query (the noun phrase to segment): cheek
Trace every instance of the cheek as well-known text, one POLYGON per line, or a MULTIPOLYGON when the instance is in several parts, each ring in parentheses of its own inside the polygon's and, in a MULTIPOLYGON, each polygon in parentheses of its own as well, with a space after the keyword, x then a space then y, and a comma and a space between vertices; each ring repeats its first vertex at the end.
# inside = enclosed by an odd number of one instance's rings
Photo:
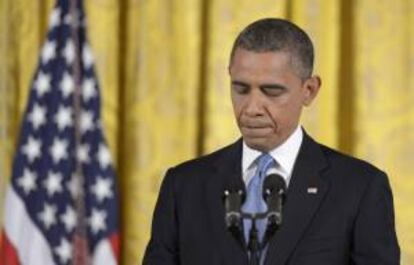
POLYGON ((235 112, 236 116, 237 118, 240 114, 242 110, 244 105, 244 101, 242 97, 237 95, 232 94, 231 97, 231 98, 234 114, 235 112))
POLYGON ((290 100, 292 99, 287 97, 285 98, 279 98, 269 103, 267 108, 267 112, 270 117, 273 121, 279 127, 291 124, 292 123, 296 123, 298 118, 300 114, 302 103, 297 100, 290 100))

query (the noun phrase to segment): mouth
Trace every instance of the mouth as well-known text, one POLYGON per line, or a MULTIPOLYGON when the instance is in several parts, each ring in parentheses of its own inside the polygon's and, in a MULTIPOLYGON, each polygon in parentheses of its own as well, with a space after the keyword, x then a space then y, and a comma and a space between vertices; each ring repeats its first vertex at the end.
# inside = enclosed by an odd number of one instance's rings
POLYGON ((244 125, 246 126, 242 126, 241 129, 243 136, 251 138, 260 138, 265 137, 272 133, 273 131, 273 127, 269 126, 261 125, 253 125, 255 126, 249 125, 244 125))

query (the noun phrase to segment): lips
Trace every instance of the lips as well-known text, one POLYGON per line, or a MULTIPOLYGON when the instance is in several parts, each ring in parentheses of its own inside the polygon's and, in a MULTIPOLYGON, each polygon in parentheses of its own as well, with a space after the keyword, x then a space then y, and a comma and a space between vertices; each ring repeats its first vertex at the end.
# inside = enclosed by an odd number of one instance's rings
POLYGON ((273 128, 272 124, 268 123, 270 122, 260 121, 242 121, 240 126, 249 129, 260 129, 269 128, 273 128))
POLYGON ((239 122, 239 127, 244 137, 256 138, 267 137, 270 135, 268 134, 273 134, 274 132, 275 125, 268 119, 264 117, 252 117, 244 116, 244 115, 240 117, 239 122))
POLYGON ((265 137, 272 133, 273 132, 273 128, 269 126, 261 126, 263 125, 257 126, 242 126, 241 129, 242 133, 244 137, 256 138, 265 137))

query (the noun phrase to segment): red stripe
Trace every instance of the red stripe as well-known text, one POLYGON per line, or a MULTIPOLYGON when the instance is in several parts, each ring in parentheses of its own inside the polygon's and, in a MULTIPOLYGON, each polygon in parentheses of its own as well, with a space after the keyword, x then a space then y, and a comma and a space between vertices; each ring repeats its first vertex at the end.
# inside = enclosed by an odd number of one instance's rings
POLYGON ((18 265, 20 264, 18 258, 16 249, 14 247, 8 239, 3 230, 0 239, 0 265, 18 265))
POLYGON ((119 263, 120 257, 120 240, 119 235, 118 233, 114 233, 109 237, 109 241, 111 245, 114 255, 116 261, 119 263))

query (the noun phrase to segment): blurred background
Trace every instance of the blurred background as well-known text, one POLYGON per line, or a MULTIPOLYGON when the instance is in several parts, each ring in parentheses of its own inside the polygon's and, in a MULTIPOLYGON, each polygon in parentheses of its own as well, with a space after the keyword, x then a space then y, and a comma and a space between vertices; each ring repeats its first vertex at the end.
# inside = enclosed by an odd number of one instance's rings
MULTIPOLYGON (((212 151, 236 140, 239 136, 232 114, 227 66, 232 43, 239 31, 252 21, 264 17, 279 17, 291 19, 309 33, 314 42, 316 50, 316 73, 322 77, 322 88, 316 102, 305 111, 302 122, 307 131, 320 142, 373 163, 389 174, 394 194, 397 230, 402 251, 402 265, 414 264, 414 170, 412 165, 414 161, 414 0, 160 0, 85 0, 88 23, 89 40, 95 57, 102 98, 102 112, 104 129, 116 166, 121 199, 122 264, 140 264, 145 246, 149 237, 152 214, 160 183, 167 168, 178 163, 212 151)), ((12 162, 20 127, 40 49, 46 35, 49 13, 55 0, 0 0, 0 206, 4 203, 3 195, 10 178, 12 162)))

